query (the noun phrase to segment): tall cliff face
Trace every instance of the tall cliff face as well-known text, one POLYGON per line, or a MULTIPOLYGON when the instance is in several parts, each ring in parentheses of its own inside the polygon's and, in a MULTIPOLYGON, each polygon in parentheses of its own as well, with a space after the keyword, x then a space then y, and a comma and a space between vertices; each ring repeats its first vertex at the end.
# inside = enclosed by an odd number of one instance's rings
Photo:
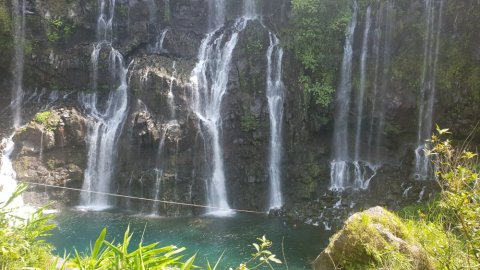
MULTIPOLYGON (((394 207, 403 202, 418 200, 423 187, 432 184, 407 180, 411 179, 416 129, 418 85, 423 57, 423 1, 401 1, 394 6, 389 51, 390 65, 385 64, 385 88, 389 90, 382 98, 385 114, 381 146, 385 162, 366 191, 337 194, 329 191, 334 107, 317 108, 309 103, 298 80, 300 64, 287 45, 291 28, 290 1, 259 1, 257 9, 263 20, 250 21, 240 35, 233 53, 226 94, 222 103, 222 125, 221 132, 227 193, 231 207, 267 211, 269 188, 268 177, 269 113, 266 95, 267 53, 269 45, 269 31, 277 33, 286 52, 283 62, 283 79, 285 86, 283 133, 282 184, 287 213, 317 223, 325 207, 335 216, 337 211, 379 203, 394 207)), ((112 189, 126 195, 202 204, 206 203, 210 164, 206 158, 210 151, 197 116, 192 111, 192 87, 190 77, 197 61, 200 44, 209 30, 209 0, 149 0, 145 1, 123 0, 115 3, 113 44, 121 52, 129 66, 129 94, 128 115, 120 136, 117 166, 112 189)), ((77 93, 93 89, 91 55, 96 37, 98 1, 84 0, 75 2, 44 0, 26 1, 26 21, 25 94, 24 103, 25 119, 30 119, 48 103, 59 109, 76 107, 80 114, 64 113, 64 129, 77 130, 68 134, 79 134, 86 141, 84 129, 77 122, 89 121, 78 102, 77 93), (72 115, 83 120, 70 121, 72 115)), ((32 161, 45 171, 34 180, 28 172, 19 173, 20 179, 56 183, 61 182, 68 186, 80 187, 86 160, 72 153, 86 153, 85 143, 63 144, 45 147, 41 161, 38 152, 17 150, 16 168, 26 168, 32 161), (60 153, 71 153, 66 163, 58 162, 60 153), (44 175, 61 175, 54 181, 44 175)), ((475 64, 479 61, 478 50, 470 44, 461 52, 471 55, 471 61, 459 63, 458 69, 469 67, 469 84, 459 88, 464 95, 453 95, 448 90, 454 87, 446 80, 440 83, 440 92, 435 102, 436 120, 444 125, 466 131, 478 118, 478 103, 472 102, 480 89, 475 84, 475 64)), ((442 48, 457 45, 469 29, 467 23, 473 15, 462 19, 457 8, 447 7, 442 28, 442 48)), ((198 213, 202 210, 119 199, 116 204, 130 210, 172 215, 198 213)), ((360 89, 361 50, 367 10, 361 8, 353 41, 353 91, 360 89)), ((242 12, 243 0, 229 1, 225 15, 227 22, 222 31, 230 35, 234 19, 242 12)), ((375 73, 374 43, 379 33, 372 29, 369 42, 371 46, 366 74, 368 89, 373 88, 375 73)), ((99 65, 98 88, 100 95, 106 97, 111 85, 107 75, 109 65, 99 65)), ((453 80, 456 73, 450 69, 457 50, 449 50, 449 54, 440 58, 441 72, 453 80)), ((9 93, 9 76, 4 76, 1 83, 2 92, 9 93)), ((69 205, 75 205, 78 197, 60 194, 69 205)), ((25 134, 16 139, 19 145, 33 139, 25 134)), ((4 32, 8 37, 7 19, 0 17, 4 32)), ((367 90, 365 100, 371 102, 376 97, 367 90)), ((10 117, 6 111, 0 122, 9 123, 10 117)), ((372 16, 380 16, 376 6, 372 6, 372 16)), ((59 192, 53 189, 46 192, 58 198, 59 192)), ((2 62, 9 63, 8 56, 1 54, 2 62)), ((6 106, 10 101, 3 97, 0 103, 6 106)), ((9 3, 2 2, 2 8, 9 10, 9 3)), ((59 139, 60 133, 56 128, 53 137, 59 139)), ((6 134, 10 125, 5 125, 1 131, 6 134)), ((106 59, 109 55, 101 53, 99 59, 106 59)), ((385 55, 379 54, 380 61, 384 63, 385 55)), ((381 51, 385 52, 385 45, 379 45, 381 51)), ((353 108, 348 114, 355 115, 353 108)), ((326 214, 324 220, 332 219, 326 214)))

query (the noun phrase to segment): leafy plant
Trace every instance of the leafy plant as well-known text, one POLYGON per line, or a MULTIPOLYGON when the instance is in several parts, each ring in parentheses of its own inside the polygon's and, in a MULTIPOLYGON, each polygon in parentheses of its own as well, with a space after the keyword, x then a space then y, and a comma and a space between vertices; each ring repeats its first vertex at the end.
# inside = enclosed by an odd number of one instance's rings
POLYGON ((172 267, 177 267, 183 270, 188 270, 194 268, 193 263, 195 259, 195 255, 191 257, 184 262, 180 262, 184 255, 179 255, 186 249, 174 246, 158 247, 159 242, 148 245, 143 245, 143 240, 139 243, 137 248, 129 252, 131 239, 133 234, 130 234, 130 228, 128 227, 124 234, 123 241, 117 244, 104 240, 107 232, 105 227, 98 237, 93 247, 88 255, 82 255, 76 250, 72 265, 81 270, 122 269, 140 270, 149 269, 165 269, 167 266, 172 267))
POLYGON ((235 270, 242 270, 257 269, 263 266, 267 265, 270 269, 274 269, 272 263, 279 264, 283 263, 268 249, 272 246, 272 242, 267 239, 264 235, 262 238, 256 238, 260 242, 252 244, 255 249, 255 251, 249 260, 245 262, 240 264, 235 270))
POLYGON ((433 163, 436 169, 436 176, 442 190, 440 197, 439 207, 443 210, 443 221, 446 228, 450 229, 457 234, 464 243, 468 255, 466 259, 466 267, 480 267, 480 179, 478 169, 478 155, 466 149, 468 144, 463 144, 460 148, 456 148, 452 145, 452 141, 446 137, 450 133, 448 129, 442 129, 437 126, 437 134, 433 135, 431 139, 431 148, 425 150, 427 155, 431 157, 433 163))
POLYGON ((30 214, 25 218, 16 213, 17 209, 14 207, 14 203, 27 188, 25 185, 19 185, 15 191, 6 201, 0 202, 0 269, 25 269, 31 267, 35 267, 38 269, 49 269, 49 265, 54 261, 52 254, 53 247, 45 241, 45 237, 49 235, 49 231, 56 226, 50 222, 52 216, 43 214, 44 208, 40 208, 30 214))
POLYGON ((34 121, 40 124, 45 124, 49 118, 50 118, 52 113, 49 111, 44 111, 46 112, 41 112, 37 113, 34 117, 34 121))
POLYGON ((68 38, 72 33, 74 28, 73 24, 60 17, 56 17, 56 18, 47 19, 47 30, 46 32, 47 38, 51 43, 55 43, 61 40, 62 39, 68 38))

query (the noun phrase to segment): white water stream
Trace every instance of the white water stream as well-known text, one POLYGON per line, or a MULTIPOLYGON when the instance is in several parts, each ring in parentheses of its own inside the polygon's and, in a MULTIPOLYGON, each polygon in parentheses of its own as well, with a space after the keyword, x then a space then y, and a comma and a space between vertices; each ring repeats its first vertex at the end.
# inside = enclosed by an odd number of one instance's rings
POLYGON ((341 69, 341 77, 340 84, 337 91, 336 102, 336 106, 334 126, 334 132, 333 145, 334 149, 333 160, 330 165, 331 167, 331 182, 330 189, 335 190, 342 190, 350 184, 350 176, 348 163, 349 161, 348 136, 348 130, 350 99, 352 88, 352 70, 353 48, 353 39, 357 22, 358 7, 355 1, 352 18, 347 30, 344 48, 344 54, 341 69))
MULTIPOLYGON (((128 90, 127 77, 128 69, 125 64, 122 54, 112 46, 113 23, 115 6, 115 0, 101 0, 99 15, 97 23, 97 42, 94 46, 91 57, 93 70, 93 85, 95 90, 97 90, 98 82, 98 75, 99 57, 103 49, 109 51, 108 66, 111 88, 108 97, 104 103, 97 92, 91 93, 83 93, 79 94, 79 101, 86 110, 92 121, 89 121, 88 132, 88 159, 82 189, 96 192, 109 193, 112 186, 112 180, 115 170, 115 164, 117 156, 117 143, 126 117, 128 101, 128 90)), ((82 192, 80 198, 80 207, 90 209, 99 210, 111 207, 112 203, 108 195, 100 194, 95 194, 88 192, 82 192)))
POLYGON ((438 62, 438 58, 440 46, 440 36, 442 20, 443 0, 438 1, 430 0, 425 0, 426 18, 425 24, 427 29, 424 46, 424 58, 421 88, 419 99, 418 127, 417 140, 417 146, 415 150, 415 171, 414 175, 417 180, 428 180, 431 175, 432 168, 429 157, 425 155, 424 150, 426 144, 426 140, 430 139, 432 133, 433 119, 433 113, 436 90, 436 79, 438 62))
POLYGON ((283 114, 284 92, 284 85, 282 79, 282 70, 283 50, 280 46, 279 39, 273 34, 269 32, 270 45, 267 51, 267 98, 269 107, 270 123, 270 137, 269 162, 268 166, 270 185, 270 198, 269 209, 280 209, 283 205, 283 199, 281 187, 281 169, 282 147, 282 128, 283 114))

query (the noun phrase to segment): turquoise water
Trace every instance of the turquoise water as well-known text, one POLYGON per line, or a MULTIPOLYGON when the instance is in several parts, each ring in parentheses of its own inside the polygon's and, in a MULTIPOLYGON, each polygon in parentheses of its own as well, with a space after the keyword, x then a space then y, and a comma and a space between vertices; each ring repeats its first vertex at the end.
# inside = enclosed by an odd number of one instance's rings
MULTIPOLYGON (((103 227, 107 227, 107 240, 121 239, 125 230, 129 224, 134 234, 132 246, 136 246, 144 230, 144 243, 160 242, 160 246, 171 245, 187 247, 187 254, 192 255, 198 252, 196 265, 205 266, 207 260, 214 262, 218 259, 222 252, 225 251, 221 269, 238 266, 239 263, 247 260, 253 250, 252 243, 256 242, 256 238, 264 235, 273 242, 272 252, 282 259, 282 238, 284 243, 284 249, 289 269, 311 269, 310 264, 326 245, 330 234, 317 227, 301 224, 288 223, 282 219, 259 215, 237 214, 232 217, 224 217, 220 218, 207 216, 195 217, 164 218, 133 215, 127 215, 123 213, 65 211, 58 214, 55 219, 57 226, 49 240, 56 248, 57 255, 63 255, 65 251, 70 252, 75 248, 80 251, 85 251, 96 238, 103 227)), ((276 269, 286 269, 284 265, 276 269)))

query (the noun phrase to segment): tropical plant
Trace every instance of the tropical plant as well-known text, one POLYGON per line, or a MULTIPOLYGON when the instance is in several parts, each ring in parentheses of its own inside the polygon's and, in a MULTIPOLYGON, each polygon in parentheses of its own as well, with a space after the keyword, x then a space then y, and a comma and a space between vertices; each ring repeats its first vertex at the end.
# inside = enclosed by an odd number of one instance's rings
POLYGON ((454 147, 451 140, 446 137, 450 133, 448 129, 442 129, 437 126, 437 134, 433 135, 430 142, 432 146, 426 150, 426 154, 430 156, 434 165, 437 178, 441 188, 440 200, 438 206, 441 210, 444 227, 458 235, 464 244, 467 254, 465 267, 477 270, 480 266, 480 191, 479 162, 477 154, 468 150, 468 140, 458 148, 454 147))
POLYGON ((75 249, 75 255, 73 259, 72 266, 76 267, 81 270, 122 269, 138 270, 151 269, 169 269, 166 267, 172 267, 175 269, 188 270, 194 268, 193 263, 195 259, 195 255, 183 262, 180 260, 185 256, 181 254, 186 248, 179 248, 173 245, 162 247, 158 247, 159 242, 148 245, 143 245, 143 237, 136 249, 130 251, 130 245, 133 234, 130 234, 130 228, 128 227, 124 234, 123 241, 117 244, 104 240, 107 232, 105 227, 96 240, 95 244, 91 249, 90 254, 86 255, 82 255, 75 249))
POLYGON ((10 270, 21 269, 48 269, 51 264, 55 261, 51 253, 53 247, 45 241, 45 237, 49 235, 49 231, 56 226, 50 222, 52 216, 43 214, 44 208, 40 208, 30 214, 23 213, 28 217, 23 217, 17 213, 13 203, 26 189, 27 185, 19 185, 12 195, 6 201, 0 202, 0 269, 6 269, 10 270))

